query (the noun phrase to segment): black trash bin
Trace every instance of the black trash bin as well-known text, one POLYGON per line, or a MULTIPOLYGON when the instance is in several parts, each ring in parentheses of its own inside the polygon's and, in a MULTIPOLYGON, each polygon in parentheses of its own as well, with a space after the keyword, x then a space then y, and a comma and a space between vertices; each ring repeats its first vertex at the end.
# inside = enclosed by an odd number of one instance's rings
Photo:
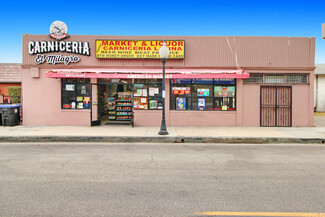
POLYGON ((12 126, 19 125, 20 123, 20 105, 14 104, 2 104, 1 106, 0 104, 1 121, 3 126, 12 126))

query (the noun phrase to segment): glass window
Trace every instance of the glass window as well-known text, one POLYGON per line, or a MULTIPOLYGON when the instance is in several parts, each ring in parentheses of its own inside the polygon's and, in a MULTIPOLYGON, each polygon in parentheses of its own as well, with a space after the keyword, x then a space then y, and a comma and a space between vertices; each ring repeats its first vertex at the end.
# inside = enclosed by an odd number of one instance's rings
POLYGON ((170 110, 183 110, 206 111, 220 110, 227 111, 231 111, 236 110, 236 80, 234 79, 171 79, 170 106, 170 110))
POLYGON ((64 109, 89 109, 90 107, 90 80, 88 79, 62 79, 62 84, 61 82, 62 87, 61 96, 61 108, 64 109))
POLYGON ((155 110, 162 109, 162 80, 160 79, 139 79, 134 81, 134 107, 135 109, 144 110, 148 109, 151 110, 155 110))

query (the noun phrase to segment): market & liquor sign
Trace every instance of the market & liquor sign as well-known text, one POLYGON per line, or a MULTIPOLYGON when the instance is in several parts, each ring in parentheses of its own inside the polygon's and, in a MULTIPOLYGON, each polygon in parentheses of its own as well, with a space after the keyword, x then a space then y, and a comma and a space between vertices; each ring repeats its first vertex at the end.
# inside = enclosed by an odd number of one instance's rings
MULTIPOLYGON (((96 58, 122 59, 161 59, 159 53, 159 49, 164 41, 158 41, 152 40, 148 41, 130 40, 96 40, 96 58)), ((170 52, 169 53, 168 59, 185 59, 185 40, 169 40, 165 41, 170 52)))

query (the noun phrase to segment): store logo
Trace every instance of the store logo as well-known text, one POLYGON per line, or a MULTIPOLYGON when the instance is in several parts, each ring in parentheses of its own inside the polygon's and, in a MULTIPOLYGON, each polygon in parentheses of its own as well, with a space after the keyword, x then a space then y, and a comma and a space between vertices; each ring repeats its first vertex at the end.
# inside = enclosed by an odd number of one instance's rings
POLYGON ((56 21, 52 23, 50 27, 50 37, 54 38, 58 40, 69 37, 68 33, 68 29, 66 24, 64 22, 60 21, 56 21))
POLYGON ((89 42, 77 41, 68 41, 60 40, 69 37, 67 25, 63 22, 59 21, 54 21, 50 27, 50 33, 51 31, 50 37, 57 39, 58 40, 40 41, 29 41, 28 46, 28 51, 30 55, 36 55, 35 62, 37 64, 41 64, 46 62, 46 63, 54 65, 59 64, 69 65, 71 63, 77 63, 82 59, 78 56, 72 56, 74 55, 67 56, 59 54, 46 55, 44 54, 51 53, 55 53, 62 52, 72 54, 77 54, 86 56, 90 56, 90 47, 89 42))

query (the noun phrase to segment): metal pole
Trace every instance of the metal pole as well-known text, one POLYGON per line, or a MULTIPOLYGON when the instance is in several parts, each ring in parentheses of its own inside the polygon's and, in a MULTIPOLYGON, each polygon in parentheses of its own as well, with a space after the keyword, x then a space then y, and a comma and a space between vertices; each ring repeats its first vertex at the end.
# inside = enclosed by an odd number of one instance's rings
POLYGON ((168 135, 168 133, 166 128, 165 113, 165 65, 167 58, 162 58, 163 68, 163 73, 162 90, 162 103, 163 107, 162 112, 162 121, 160 130, 158 134, 161 135, 168 135))

